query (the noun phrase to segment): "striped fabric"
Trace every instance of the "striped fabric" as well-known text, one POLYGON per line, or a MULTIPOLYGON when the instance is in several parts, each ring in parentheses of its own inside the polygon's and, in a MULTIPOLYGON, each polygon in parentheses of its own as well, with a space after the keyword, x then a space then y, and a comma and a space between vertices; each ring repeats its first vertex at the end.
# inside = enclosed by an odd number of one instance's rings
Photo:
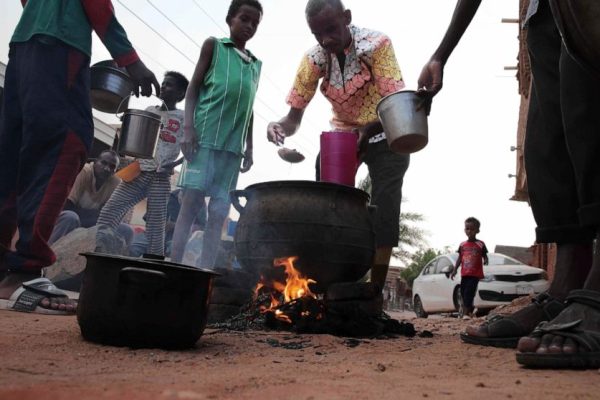
POLYGON ((241 156, 243 151, 255 97, 258 85, 262 62, 248 52, 248 57, 239 54, 230 38, 216 39, 211 65, 202 86, 195 111, 195 127, 200 147, 216 150, 220 150, 232 152, 241 156))
POLYGON ((167 209, 167 204, 170 191, 169 175, 165 173, 146 172, 142 171, 138 177, 130 182, 121 182, 117 187, 109 200, 102 209, 97 222, 98 228, 96 239, 96 251, 114 254, 117 250, 113 245, 116 230, 126 213, 139 202, 147 197, 146 230, 146 234, 149 243, 148 252, 155 255, 164 255, 165 228, 167 209))

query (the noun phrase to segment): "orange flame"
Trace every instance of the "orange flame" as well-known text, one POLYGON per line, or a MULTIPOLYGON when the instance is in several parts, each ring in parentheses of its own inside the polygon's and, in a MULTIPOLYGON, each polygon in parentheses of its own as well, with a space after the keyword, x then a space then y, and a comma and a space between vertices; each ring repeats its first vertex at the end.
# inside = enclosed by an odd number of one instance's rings
POLYGON ((310 290, 308 284, 317 282, 313 280, 304 278, 297 269, 294 268, 294 262, 299 258, 295 256, 294 257, 280 258, 274 260, 274 266, 281 266, 285 267, 285 272, 287 276, 286 283, 284 289, 280 291, 276 286, 275 289, 284 294, 285 303, 306 296, 316 298, 316 297, 310 290))
MULTIPOLYGON (((255 289, 255 296, 259 293, 260 289, 267 286, 272 288, 277 292, 283 294, 285 303, 304 297, 309 297, 316 298, 309 288, 309 284, 317 282, 303 277, 299 271, 294 266, 294 262, 299 258, 296 256, 275 259, 273 263, 275 267, 284 267, 287 278, 285 284, 276 281, 270 282, 265 282, 263 276, 255 289)), ((290 323, 292 323, 291 318, 278 308, 281 304, 275 295, 271 294, 271 301, 269 307, 261 306, 261 312, 273 311, 277 319, 290 323)), ((305 316, 310 313, 306 311, 301 315, 305 316)))

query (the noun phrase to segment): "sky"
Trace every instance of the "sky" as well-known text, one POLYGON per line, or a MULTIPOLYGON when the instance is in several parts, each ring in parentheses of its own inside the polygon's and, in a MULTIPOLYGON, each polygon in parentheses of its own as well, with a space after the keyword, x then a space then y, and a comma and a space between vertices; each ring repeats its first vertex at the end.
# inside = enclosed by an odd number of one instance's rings
MULTIPOLYGON (((528 203, 509 201, 514 192, 515 179, 508 176, 516 171, 516 154, 509 149, 515 146, 519 104, 517 82, 513 71, 505 71, 504 66, 515 66, 518 49, 518 25, 501 23, 501 18, 518 18, 518 0, 489 0, 483 2, 474 20, 446 65, 443 90, 436 96, 429 120, 429 145, 413 155, 404 181, 402 211, 422 214, 425 220, 418 226, 426 231, 430 248, 441 249, 448 246, 454 249, 466 238, 463 231, 465 217, 476 216, 482 224, 479 236, 491 251, 498 245, 527 246, 534 244, 534 223, 528 203)), ((276 147, 266 139, 266 125, 287 114, 286 96, 303 53, 316 43, 304 19, 305 0, 262 0, 264 15, 257 33, 247 46, 263 63, 260 86, 255 104, 254 147, 254 165, 250 171, 239 176, 238 188, 265 181, 314 179, 314 161, 318 151, 320 133, 328 129, 332 109, 319 92, 308 107, 300 130, 286 141, 286 147, 294 148, 306 155, 306 161, 290 165, 278 157, 276 147)), ((201 45, 208 36, 229 36, 225 19, 230 0, 113 0, 117 17, 143 60, 160 79, 166 70, 177 70, 191 78, 201 45)), ((454 0, 345 0, 345 6, 352 11, 354 24, 386 33, 391 39, 408 89, 416 89, 420 70, 438 45, 449 23, 455 4, 454 0)), ((0 24, 0 61, 7 63, 9 41, 21 11, 20 0, 4 0, 0 24)), ((109 54, 96 37, 93 46, 92 63, 110 58, 109 54)), ((158 101, 144 98, 130 102, 130 107, 143 108, 158 101)), ((114 115, 95 112, 96 117, 110 123, 118 121, 114 115)), ((368 174, 364 166, 358 170, 357 182, 368 174)), ((232 217, 236 220, 236 213, 232 208, 232 217)))

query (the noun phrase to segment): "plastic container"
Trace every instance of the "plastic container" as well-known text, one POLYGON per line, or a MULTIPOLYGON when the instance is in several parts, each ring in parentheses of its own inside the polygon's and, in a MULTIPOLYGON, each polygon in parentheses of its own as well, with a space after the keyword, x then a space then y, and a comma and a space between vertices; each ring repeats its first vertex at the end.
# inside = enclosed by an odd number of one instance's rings
POLYGON ((357 134, 353 132, 336 132, 322 132, 320 139, 320 179, 321 181, 353 186, 355 185, 355 177, 359 163, 357 155, 357 134))

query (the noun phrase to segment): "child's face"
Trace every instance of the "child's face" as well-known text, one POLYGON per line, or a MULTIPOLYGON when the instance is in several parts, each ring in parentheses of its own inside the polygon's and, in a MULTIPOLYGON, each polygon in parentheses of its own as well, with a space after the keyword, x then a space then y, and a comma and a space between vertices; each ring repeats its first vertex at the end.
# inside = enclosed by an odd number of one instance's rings
POLYGON ((167 103, 175 103, 181 100, 181 98, 186 94, 178 87, 176 79, 171 76, 166 76, 163 81, 161 85, 160 98, 167 103))
POLYGON ((479 230, 474 223, 470 222, 467 222, 466 221, 464 230, 466 235, 467 235, 468 239, 473 239, 475 238, 477 233, 479 233, 479 230))
POLYGON ((351 15, 349 10, 343 11, 335 9, 330 6, 326 6, 315 15, 307 19, 308 25, 317 41, 324 49, 333 54, 342 54, 351 41, 351 35, 348 26, 351 21, 351 15))
POLYGON ((244 43, 251 39, 256 32, 262 16, 260 10, 248 5, 242 5, 234 16, 230 19, 229 24, 231 37, 234 41, 238 41, 244 43))

